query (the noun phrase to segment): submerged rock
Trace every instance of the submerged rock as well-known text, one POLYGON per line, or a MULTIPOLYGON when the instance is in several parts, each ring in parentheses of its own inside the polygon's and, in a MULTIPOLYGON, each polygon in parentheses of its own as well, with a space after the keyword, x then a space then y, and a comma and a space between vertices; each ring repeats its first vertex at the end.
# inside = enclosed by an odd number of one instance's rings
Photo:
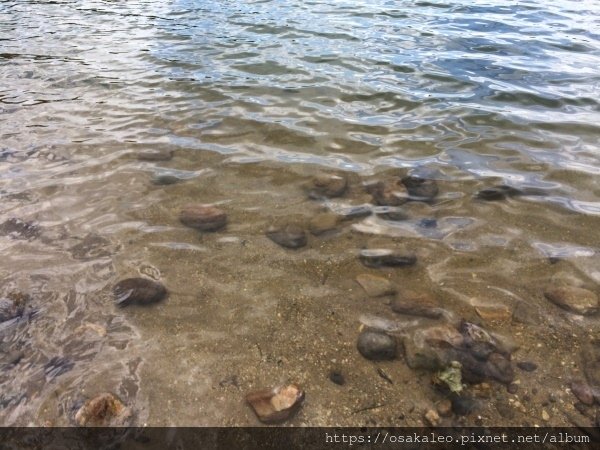
POLYGON ((532 372, 536 370, 537 370, 538 366, 534 363, 529 361, 521 361, 516 363, 517 367, 522 370, 528 372, 532 372))
POLYGON ((506 185, 499 185, 488 188, 483 189, 477 192, 476 197, 481 200, 490 201, 494 201, 503 200, 509 197, 519 196, 523 194, 522 190, 506 185))
POLYGON ((128 425, 132 418, 132 413, 130 409, 126 407, 116 396, 110 393, 103 393, 89 400, 79 409, 75 415, 75 421, 80 426, 103 427, 111 427, 124 426, 128 425))
POLYGON ((579 315, 592 315, 598 312, 599 306, 598 296, 593 292, 583 288, 568 286, 562 286, 547 289, 544 293, 544 295, 549 301, 566 310, 579 315))
POLYGON ((368 274, 361 274, 356 277, 356 280, 360 286, 361 286, 370 297, 378 297, 395 294, 396 289, 390 281, 385 278, 379 276, 368 274))
POLYGON ((584 343, 582 350, 581 358, 583 365, 584 373, 589 384, 596 389, 600 389, 600 339, 593 339, 593 338, 584 343))
POLYGON ((141 161, 168 161, 172 159, 174 154, 173 150, 166 150, 151 150, 139 152, 137 155, 137 159, 141 161))
POLYGON ((342 371, 336 370, 331 370, 329 374, 329 379, 334 383, 341 386, 345 384, 345 378, 341 372, 342 371))
POLYGON ((210 204, 188 204, 181 211, 179 217, 181 223, 189 227, 204 231, 215 231, 225 226, 227 222, 227 214, 222 210, 210 204))
POLYGON ((423 201, 431 201, 436 197, 439 191, 436 181, 415 176, 406 176, 401 180, 405 187, 406 187, 411 199, 423 201))
POLYGON ((306 233, 300 226, 291 224, 280 227, 272 226, 266 233, 267 237, 274 242, 279 245, 286 248, 295 249, 303 247, 307 244, 307 238, 306 233))
POLYGON ((396 298, 392 301, 391 306, 392 311, 401 314, 405 314, 426 317, 436 319, 442 317, 443 311, 440 307, 439 303, 432 295, 425 293, 420 293, 409 290, 404 290, 399 292, 396 298))
POLYGON ((323 213, 317 215, 312 218, 309 224, 309 230, 313 235, 318 236, 331 231, 335 230, 340 220, 339 216, 333 213, 323 213))
POLYGON ((122 280, 115 285, 113 289, 113 293, 115 297, 116 304, 119 306, 124 306, 132 304, 141 305, 146 305, 158 302, 167 297, 167 289, 160 283, 144 278, 136 277, 138 278, 130 278, 122 280))
POLYGON ((376 268, 384 266, 398 267, 399 266, 410 266, 415 264, 417 260, 416 255, 410 252, 397 250, 385 249, 365 249, 360 251, 359 258, 364 265, 368 267, 376 268))
POLYGON ((153 185, 162 186, 171 185, 179 183, 183 181, 183 179, 174 175, 166 174, 159 174, 161 175, 156 175, 152 177, 151 181, 153 185))
POLYGON ((351 220, 366 217, 372 215, 372 205, 368 204, 362 205, 355 205, 341 208, 336 210, 337 214, 342 217, 343 220, 351 220))
POLYGON ((408 190, 400 180, 389 180, 385 182, 381 181, 365 185, 365 189, 372 197, 374 203, 381 206, 399 206, 407 202, 409 198, 408 190))
POLYGON ((275 423, 282 422, 290 418, 299 408, 304 400, 305 394, 297 385, 292 384, 287 386, 261 390, 250 393, 246 395, 246 400, 252 408, 260 421, 264 423, 275 423))
POLYGON ((66 357, 59 357, 57 356, 50 359, 44 366, 44 372, 47 379, 51 380, 73 369, 75 363, 70 359, 66 357))
POLYGON ((310 198, 315 199, 340 197, 344 195, 347 189, 347 180, 344 176, 329 174, 321 174, 314 177, 308 187, 308 194, 310 198))
POLYGON ((0 235, 4 236, 8 236, 15 239, 25 239, 27 240, 37 238, 40 234, 41 231, 38 225, 33 222, 27 222, 17 218, 11 218, 0 224, 0 235))
POLYGON ((590 406, 594 404, 594 393, 591 387, 585 381, 581 380, 576 380, 571 383, 570 387, 573 393, 580 401, 586 405, 590 406))
POLYGON ((82 260, 106 257, 111 255, 110 242, 109 240, 99 235, 91 233, 85 236, 81 242, 71 247, 69 250, 75 259, 82 260))
POLYGON ((361 355, 370 360, 391 360, 396 357, 397 345, 395 338, 382 331, 370 330, 361 331, 357 341, 357 348, 361 354, 361 355))
POLYGON ((11 292, 5 297, 0 299, 0 323, 14 319, 22 316, 25 310, 25 304, 29 301, 30 297, 28 295, 17 292, 11 292))

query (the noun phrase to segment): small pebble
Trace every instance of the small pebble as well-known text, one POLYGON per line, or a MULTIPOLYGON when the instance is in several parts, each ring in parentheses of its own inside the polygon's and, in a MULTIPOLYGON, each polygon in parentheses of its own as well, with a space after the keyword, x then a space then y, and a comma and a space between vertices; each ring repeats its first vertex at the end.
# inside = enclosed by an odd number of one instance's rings
POLYGON ((305 231, 297 225, 290 224, 282 227, 271 226, 266 233, 266 235, 270 240, 283 247, 291 249, 297 249, 306 246, 307 242, 307 237, 305 231))
POLYGON ((215 231, 225 226, 227 222, 227 214, 222 210, 210 204, 188 204, 180 211, 179 219, 181 223, 189 227, 204 231, 215 231))
POLYGON ((599 306, 598 296, 592 291, 582 288, 570 286, 560 286, 562 287, 549 288, 544 292, 544 296, 553 303, 562 308, 573 313, 581 315, 592 315, 598 312, 599 306))
POLYGON ((440 401, 437 405, 437 411, 441 417, 448 417, 452 415, 452 403, 449 399, 445 399, 440 401))
POLYGON ((399 206, 407 202, 409 195, 405 186, 399 180, 393 180, 389 181, 383 182, 382 181, 366 185, 365 188, 368 193, 371 194, 374 203, 381 206, 399 206))
POLYGON ((436 197, 439 191, 436 181, 415 176, 405 176, 401 181, 406 187, 411 198, 411 199, 423 201, 431 201, 436 197))
POLYGON ((507 392, 509 392, 511 394, 516 394, 518 391, 518 385, 514 383, 512 383, 507 386, 507 392))
POLYGON ((527 372, 531 372, 535 371, 538 367, 535 363, 528 361, 521 361, 516 363, 517 367, 522 370, 527 372))
POLYGON ((167 297, 167 289, 161 284, 152 280, 136 277, 138 278, 130 278, 122 280, 113 287, 113 292, 117 306, 126 306, 131 304, 142 305, 146 305, 158 302, 167 297))
POLYGON ((305 396, 304 391, 296 385, 292 384, 291 385, 279 387, 272 389, 266 389, 253 392, 246 395, 246 400, 252 408, 260 421, 269 424, 282 422, 290 418, 300 408, 305 396))
POLYGON ((334 383, 341 386, 345 384, 345 379, 343 375, 340 371, 334 370, 332 370, 329 374, 329 379, 334 383))
POLYGON ((313 178, 309 187, 309 197, 313 199, 327 198, 331 198, 343 196, 347 189, 347 180, 344 176, 329 174, 320 174, 313 178))
POLYGON ((430 425, 431 426, 436 427, 440 425, 441 424, 441 420, 439 415, 435 410, 431 409, 426 412, 424 417, 426 421, 426 423, 430 425))
POLYGON ((386 249, 364 249, 359 253, 359 258, 364 265, 368 267, 377 268, 384 266, 396 267, 405 266, 411 266, 416 264, 417 259, 415 253, 386 249))
POLYGON ((550 420, 550 416, 548 412, 546 410, 542 410, 542 418, 544 421, 548 421, 550 420))
POLYGON ((332 213, 323 213, 317 215, 312 218, 309 224, 309 230, 313 235, 318 236, 334 230, 335 230, 341 218, 337 215, 332 213))
POLYGON ((570 386, 573 393, 580 401, 586 405, 593 405, 594 401, 594 396, 593 391, 589 384, 582 380, 577 380, 572 382, 570 386))
POLYGON ((395 338, 381 331, 365 330, 359 336, 357 342, 357 347, 362 356, 370 360, 391 360, 396 357, 397 345, 395 338))
POLYGON ((379 276, 368 274, 361 274, 356 277, 356 280, 360 286, 364 289, 368 296, 373 297, 379 297, 388 295, 392 295, 396 292, 396 288, 392 284, 390 281, 385 278, 379 276))
POLYGON ((451 400, 452 405, 452 409, 455 414, 459 416, 465 416, 471 413, 475 409, 476 405, 475 401, 471 398, 466 396, 462 396, 454 395, 451 400))

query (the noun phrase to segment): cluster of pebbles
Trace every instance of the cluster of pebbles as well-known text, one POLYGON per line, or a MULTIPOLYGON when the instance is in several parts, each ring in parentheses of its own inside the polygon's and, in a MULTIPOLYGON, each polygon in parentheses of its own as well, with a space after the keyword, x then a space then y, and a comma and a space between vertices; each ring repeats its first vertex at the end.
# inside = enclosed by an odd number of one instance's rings
MULTIPOLYGON (((365 273, 355 279, 369 297, 388 299, 390 310, 395 314, 422 317, 434 322, 428 326, 399 333, 364 325, 357 338, 356 350, 366 359, 376 361, 402 359, 413 370, 430 372, 443 400, 437 410, 428 410, 423 419, 430 426, 444 425, 444 416, 469 414, 474 408, 474 401, 464 394, 464 385, 482 386, 493 381, 514 389, 515 369, 511 356, 517 347, 510 340, 489 331, 477 324, 460 319, 456 320, 443 309, 440 300, 431 293, 400 289, 382 276, 365 273)), ((328 212, 317 215, 306 225, 291 222, 271 225, 264 233, 267 238, 284 249, 296 250, 310 245, 309 234, 319 237, 353 220, 372 214, 376 207, 384 207, 379 214, 390 220, 405 220, 408 216, 400 207, 410 201, 434 203, 439 193, 437 181, 409 175, 365 184, 361 187, 371 198, 370 203, 347 208, 343 214, 328 212)), ((247 393, 246 400, 261 422, 269 424, 285 421, 297 412, 305 397, 304 391, 297 385, 291 384, 247 393)), ((75 422, 80 426, 123 424, 131 421, 132 411, 111 393, 103 393, 85 402, 75 416, 75 422)), ((158 281, 139 277, 122 279, 113 288, 114 302, 120 307, 151 305, 168 298, 168 290, 158 281)), ((542 294, 552 303, 573 314, 589 316, 599 313, 598 295, 590 289, 562 284, 548 287, 542 294)), ((574 380, 570 387, 579 400, 587 406, 600 401, 600 342, 593 341, 585 350, 586 378, 574 380)), ((228 217, 224 210, 213 204, 192 203, 184 206, 179 213, 180 224, 204 232, 217 232, 227 227, 228 217)), ((368 269, 409 267, 417 264, 417 255, 405 249, 395 248, 357 248, 357 258, 368 269)), ((347 177, 335 174, 322 174, 313 178, 305 187, 306 194, 311 200, 322 201, 345 196, 349 189, 347 177)), ((510 186, 500 185, 481 190, 473 196, 480 201, 498 201, 521 195, 543 195, 539 192, 520 190, 510 186)), ((40 234, 36 224, 10 219, 0 225, 0 234, 31 240, 40 234)), ((0 322, 14 319, 23 314, 24 299, 18 296, 0 298, 0 322)), ((529 361, 518 361, 515 366, 524 372, 535 371, 538 365, 529 361)), ((342 385, 345 379, 340 371, 329 374, 332 382, 342 385)), ((165 160, 169 154, 144 154, 147 161, 165 160)), ((436 227, 434 219, 427 226, 436 227)))

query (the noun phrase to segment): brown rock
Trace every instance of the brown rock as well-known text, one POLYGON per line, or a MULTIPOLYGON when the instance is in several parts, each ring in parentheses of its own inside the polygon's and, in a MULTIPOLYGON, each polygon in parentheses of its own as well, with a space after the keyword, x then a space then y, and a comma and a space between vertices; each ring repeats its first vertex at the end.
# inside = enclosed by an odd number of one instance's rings
POLYGON ((324 198, 322 197, 329 198, 340 197, 346 192, 347 186, 347 179, 343 176, 328 174, 320 174, 313 178, 309 186, 309 197, 315 199, 324 198))
POLYGON ((431 426, 436 427, 440 425, 441 424, 441 420, 439 415, 435 410, 431 409, 426 412, 424 416, 426 423, 430 425, 431 426))
POLYGON ((132 417, 132 413, 130 409, 125 407, 121 401, 117 397, 110 393, 103 393, 87 401, 77 412, 75 416, 75 420, 79 426, 105 427, 116 426, 126 426, 130 421, 132 417))
POLYGON ((291 385, 279 387, 272 389, 266 389, 253 392, 247 394, 246 400, 252 408, 260 421, 264 423, 275 423, 282 422, 290 418, 299 408, 304 400, 305 394, 297 385, 291 384, 291 385))
POLYGON ((563 286, 561 287, 549 288, 544 293, 546 298, 560 307, 575 314, 584 315, 591 315, 597 313, 599 308, 598 296, 593 292, 587 289, 569 286, 563 286))
POLYGON ((339 216, 335 214, 331 213, 323 213, 317 215, 312 218, 309 224, 309 230, 313 235, 317 236, 325 233, 331 231, 335 230, 340 220, 339 216))
POLYGON ((376 204, 382 206, 399 206, 407 202, 409 197, 409 194, 404 184, 399 180, 389 180, 385 182, 381 181, 366 185, 365 188, 368 193, 372 195, 373 201, 376 204))
POLYGON ((167 289, 161 284, 149 279, 137 277, 138 278, 130 278, 122 280, 113 287, 113 292, 117 306, 124 306, 132 304, 142 305, 146 305, 158 302, 167 297, 167 289))
POLYGON ((391 304, 391 308, 395 313, 420 316, 437 319, 441 317, 443 312, 440 308, 439 302, 431 295, 427 293, 421 293, 408 290, 405 290, 400 292, 391 304))
POLYGON ((365 291, 370 297, 378 297, 395 294, 396 289, 389 280, 379 276, 368 274, 361 274, 356 277, 356 280, 359 284, 365 291))
POLYGON ((512 317, 512 310, 508 305, 481 305, 475 306, 475 310, 480 317, 487 322, 504 322, 510 320, 512 317))
POLYGON ((574 395, 583 403, 590 406, 594 404, 594 396, 592 388, 583 380, 576 380, 571 383, 571 389, 574 395))
POLYGON ((449 399, 444 399, 439 402, 436 409, 440 416, 444 417, 448 417, 452 415, 452 403, 449 399))
POLYGON ((195 228, 204 231, 215 231, 225 226, 227 222, 227 216, 225 212, 215 206, 207 204, 187 204, 181 211, 179 217, 181 223, 189 227, 195 228))
POLYGON ((280 227, 274 226, 270 227, 266 233, 266 235, 270 240, 283 247, 293 249, 304 247, 307 243, 307 239, 305 231, 300 226, 292 224, 288 224, 280 227))

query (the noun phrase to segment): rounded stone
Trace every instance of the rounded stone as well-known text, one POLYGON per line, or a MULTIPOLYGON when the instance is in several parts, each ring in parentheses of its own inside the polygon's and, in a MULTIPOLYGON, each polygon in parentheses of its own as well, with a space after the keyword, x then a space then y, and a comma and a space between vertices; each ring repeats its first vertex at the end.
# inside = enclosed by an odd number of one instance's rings
POLYGON ((305 393, 301 388, 294 384, 279 387, 272 389, 265 389, 252 392, 246 395, 246 400, 252 408, 260 421, 264 423, 277 423, 282 422, 292 417, 301 405, 305 397, 305 393))
POLYGON ((391 308, 395 313, 426 317, 435 319, 440 318, 443 314, 443 312, 438 301, 431 295, 427 293, 420 293, 409 290, 405 290, 398 293, 397 297, 391 302, 391 308))
POLYGON ((370 360, 391 360, 396 357, 397 345, 395 338, 381 331, 365 330, 359 336, 357 342, 357 348, 362 356, 370 360))
POLYGON ((306 232, 298 225, 289 224, 281 227, 272 226, 266 233, 266 236, 275 243, 283 247, 293 249, 304 247, 307 243, 307 239, 306 232))
POLYGON ((189 227, 204 231, 215 231, 225 226, 227 222, 227 216, 224 211, 210 204, 188 204, 181 210, 179 218, 181 223, 189 227))
POLYGON ((406 188, 402 182, 397 180, 391 180, 386 182, 380 181, 375 183, 369 184, 365 186, 366 191, 371 195, 374 203, 381 206, 399 206, 407 202, 409 198, 409 194, 406 188))
POLYGON ((407 189, 411 199, 426 201, 430 201, 436 197, 439 191, 436 181, 414 176, 407 176, 402 178, 402 182, 407 189))
POLYGON ((563 286, 561 287, 549 288, 544 293, 545 297, 550 301, 560 307, 575 314, 584 315, 591 315, 598 312, 599 306, 598 296, 593 292, 583 288, 567 286, 563 286))
POLYGON ((130 278, 122 280, 115 285, 113 289, 113 293, 115 297, 115 301, 118 306, 126 306, 131 304, 146 305, 158 302, 167 297, 167 289, 160 283, 144 278, 130 278))
POLYGON ((379 276, 368 274, 361 274, 356 277, 357 283, 361 286, 370 297, 378 297, 395 294, 396 289, 390 281, 385 278, 379 276))
POLYGON ((364 249, 359 253, 359 258, 364 265, 368 267, 376 268, 384 266, 398 267, 399 266, 410 266, 415 264, 417 260, 416 255, 413 253, 387 249, 364 249))
POLYGON ((87 401, 77 412, 75 416, 76 423, 80 426, 107 427, 112 426, 124 426, 128 425, 132 417, 132 413, 130 409, 126 407, 116 396, 110 393, 103 393, 87 401))
POLYGON ((343 176, 331 174, 319 174, 313 178, 309 186, 309 197, 315 199, 326 197, 327 198, 331 198, 343 196, 347 189, 347 179, 343 176))

